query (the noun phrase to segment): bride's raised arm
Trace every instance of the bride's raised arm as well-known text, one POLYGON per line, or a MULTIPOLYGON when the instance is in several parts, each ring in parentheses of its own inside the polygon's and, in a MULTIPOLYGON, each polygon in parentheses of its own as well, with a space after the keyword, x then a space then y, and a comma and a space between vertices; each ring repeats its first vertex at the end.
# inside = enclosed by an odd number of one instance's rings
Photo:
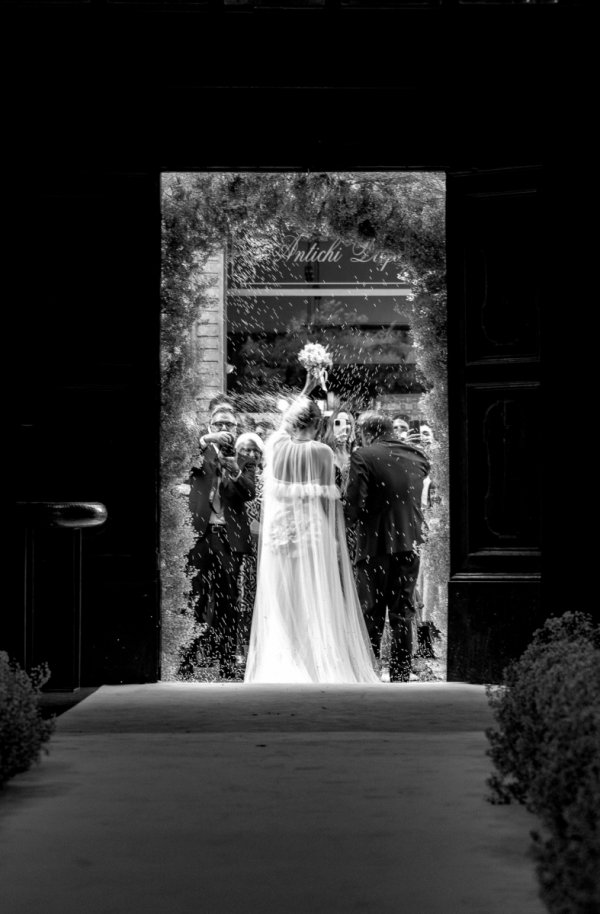
POLYGON ((299 413, 305 409, 311 393, 320 385, 320 377, 312 370, 308 370, 303 389, 292 401, 283 413, 279 427, 271 438, 271 439, 277 435, 290 435, 295 425, 296 419, 299 413))

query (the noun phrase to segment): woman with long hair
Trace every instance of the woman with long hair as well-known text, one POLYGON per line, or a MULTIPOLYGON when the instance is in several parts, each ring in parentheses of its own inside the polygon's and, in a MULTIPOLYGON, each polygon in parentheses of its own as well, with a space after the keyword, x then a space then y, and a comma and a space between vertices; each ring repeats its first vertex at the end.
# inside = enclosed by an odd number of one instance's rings
MULTIPOLYGON (((342 403, 338 403, 331 415, 325 421, 323 430, 319 438, 332 449, 334 458, 335 476, 336 483, 340 489, 342 508, 343 510, 345 505, 345 497, 349 474, 351 454, 357 446, 356 429, 355 419, 349 407, 342 403)), ((355 526, 346 524, 346 541, 351 562, 353 563, 356 543, 356 533, 355 526)))
POLYGON ((349 407, 340 402, 325 421, 321 434, 319 438, 332 449, 334 457, 334 463, 337 483, 344 494, 347 484, 350 462, 350 455, 357 445, 356 438, 355 420, 349 407))

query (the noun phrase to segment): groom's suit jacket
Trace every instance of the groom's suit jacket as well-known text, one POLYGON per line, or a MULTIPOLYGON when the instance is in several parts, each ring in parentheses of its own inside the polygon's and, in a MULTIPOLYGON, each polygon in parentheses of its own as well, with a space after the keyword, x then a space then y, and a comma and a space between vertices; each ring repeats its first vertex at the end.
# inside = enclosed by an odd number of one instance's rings
POLYGON ((352 453, 346 499, 346 518, 349 523, 356 523, 356 563, 369 556, 411 551, 423 542, 421 500, 423 482, 430 469, 429 460, 421 450, 402 441, 387 438, 378 440, 370 445, 358 448, 352 453))
MULTIPOLYGON (((241 476, 236 480, 231 479, 228 470, 223 471, 220 493, 223 505, 223 512, 229 543, 233 552, 248 553, 253 548, 248 517, 245 503, 255 497, 255 465, 251 462, 245 462, 241 469, 241 476)), ((189 479, 190 489, 189 502, 193 526, 201 537, 206 533, 211 513, 211 500, 219 478, 220 468, 217 452, 213 445, 209 444, 203 452, 204 459, 201 467, 193 467, 189 479)))

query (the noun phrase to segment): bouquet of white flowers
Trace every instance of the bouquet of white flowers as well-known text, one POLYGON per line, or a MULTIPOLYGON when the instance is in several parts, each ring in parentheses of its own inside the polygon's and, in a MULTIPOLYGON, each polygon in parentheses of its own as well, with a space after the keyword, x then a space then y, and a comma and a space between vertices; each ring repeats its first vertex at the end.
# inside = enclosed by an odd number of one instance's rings
POLYGON ((308 370, 316 368, 331 367, 333 363, 332 357, 326 347, 317 343, 307 343, 300 352, 298 358, 301 364, 308 370))
POLYGON ((326 392, 327 368, 333 366, 333 360, 327 348, 319 343, 307 343, 300 352, 298 356, 298 360, 306 369, 308 374, 311 374, 318 379, 323 390, 326 392))

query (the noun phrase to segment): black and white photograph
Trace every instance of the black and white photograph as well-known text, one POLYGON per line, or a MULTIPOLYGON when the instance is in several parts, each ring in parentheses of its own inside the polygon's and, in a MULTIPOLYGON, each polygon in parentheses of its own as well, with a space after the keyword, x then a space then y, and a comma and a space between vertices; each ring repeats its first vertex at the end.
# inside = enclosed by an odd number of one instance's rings
POLYGON ((4 912, 57 914, 315 914, 600 914, 600 614, 591 583, 593 371, 593 61, 592 5, 581 0, 15 0, 0 10, 8 50, 5 67, 7 395, 16 416, 11 435, 10 592, 0 629, 0 858, 4 912))

